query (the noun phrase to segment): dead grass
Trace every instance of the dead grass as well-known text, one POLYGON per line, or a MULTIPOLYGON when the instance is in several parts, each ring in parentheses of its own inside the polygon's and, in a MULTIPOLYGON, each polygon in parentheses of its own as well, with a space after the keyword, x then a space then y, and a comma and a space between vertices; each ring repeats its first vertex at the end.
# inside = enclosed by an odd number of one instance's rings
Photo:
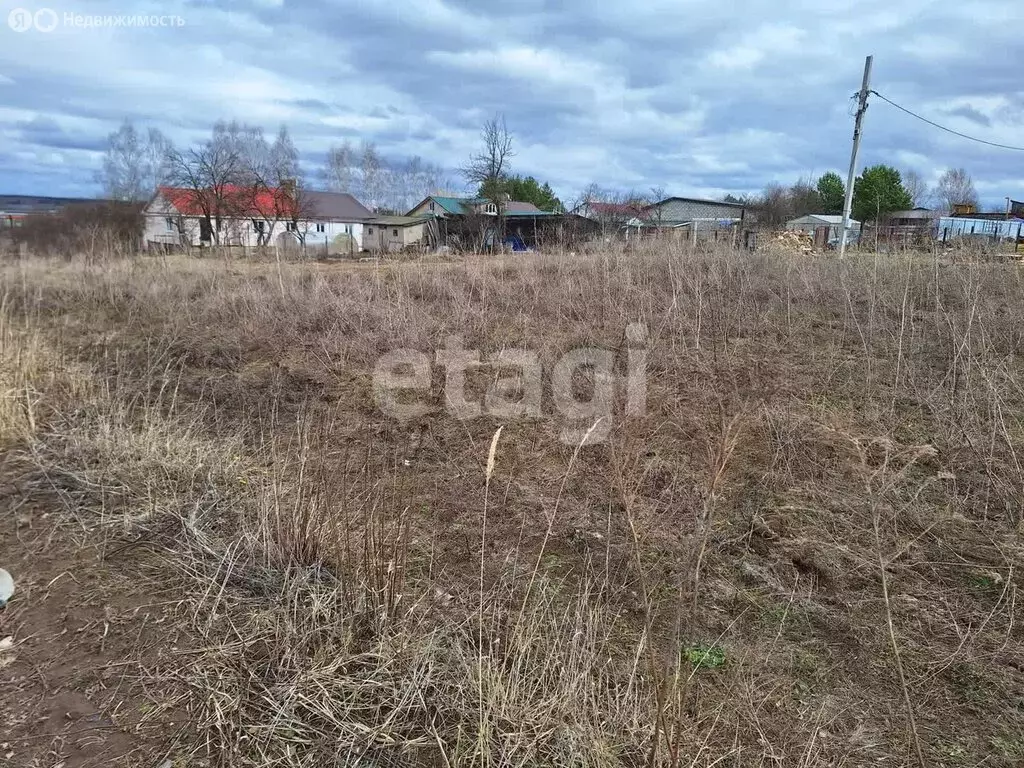
MULTIPOLYGON (((113 567, 129 568, 138 546, 163 553, 160 579, 182 592, 180 617, 195 645, 139 673, 140 686, 161 706, 187 710, 194 725, 172 748, 223 765, 625 766, 1016 765, 1024 745, 1024 652, 1018 591, 1024 494, 1021 365, 1024 295, 1019 266, 908 254, 835 259, 805 254, 675 251, 668 249, 349 268, 175 259, 75 263, 29 262, 5 267, 6 298, 0 315, 4 440, 32 465, 18 481, 119 555, 113 567), (582 344, 623 351, 626 326, 639 321, 649 328, 647 414, 616 421, 607 443, 564 446, 547 389, 544 419, 458 422, 440 411, 405 425, 389 421, 373 403, 370 374, 378 356, 397 347, 434 351, 450 334, 487 353, 520 346, 536 350, 547 371, 562 352, 582 344)), ((469 395, 481 394, 487 377, 469 378, 469 395)), ((427 399, 443 404, 437 375, 427 399)))

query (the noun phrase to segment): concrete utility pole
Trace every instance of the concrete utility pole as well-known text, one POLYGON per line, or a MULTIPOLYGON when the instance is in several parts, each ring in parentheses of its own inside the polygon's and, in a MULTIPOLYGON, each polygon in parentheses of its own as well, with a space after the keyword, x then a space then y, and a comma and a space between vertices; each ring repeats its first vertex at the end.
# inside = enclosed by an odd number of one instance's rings
POLYGON ((866 56, 861 90, 858 95, 858 107, 856 115, 851 158, 846 187, 842 223, 842 230, 840 236, 840 259, 844 258, 845 254, 852 203, 858 153, 861 136, 862 120, 867 107, 873 56, 866 56))

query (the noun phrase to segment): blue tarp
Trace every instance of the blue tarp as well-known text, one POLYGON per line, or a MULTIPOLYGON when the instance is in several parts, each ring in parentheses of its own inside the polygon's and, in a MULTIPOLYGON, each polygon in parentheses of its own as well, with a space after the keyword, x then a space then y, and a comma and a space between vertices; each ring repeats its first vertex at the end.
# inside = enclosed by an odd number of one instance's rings
POLYGON ((529 250, 522 238, 518 235, 514 234, 506 237, 503 245, 510 246, 514 252, 524 252, 529 250))

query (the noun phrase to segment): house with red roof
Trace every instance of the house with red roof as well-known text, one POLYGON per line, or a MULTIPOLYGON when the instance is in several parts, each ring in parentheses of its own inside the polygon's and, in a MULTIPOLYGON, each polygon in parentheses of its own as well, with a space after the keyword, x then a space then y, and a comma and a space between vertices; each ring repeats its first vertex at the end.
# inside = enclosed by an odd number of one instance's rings
POLYGON ((605 235, 623 233, 628 237, 631 231, 637 230, 649 222, 651 206, 642 202, 621 202, 588 200, 573 210, 573 213, 595 222, 599 225, 601 234, 605 235))
POLYGON ((229 185, 198 189, 161 186, 144 210, 145 224, 143 242, 146 249, 169 249, 185 247, 225 246, 303 248, 325 253, 348 253, 362 251, 363 225, 374 215, 350 194, 282 188, 274 189, 229 185))

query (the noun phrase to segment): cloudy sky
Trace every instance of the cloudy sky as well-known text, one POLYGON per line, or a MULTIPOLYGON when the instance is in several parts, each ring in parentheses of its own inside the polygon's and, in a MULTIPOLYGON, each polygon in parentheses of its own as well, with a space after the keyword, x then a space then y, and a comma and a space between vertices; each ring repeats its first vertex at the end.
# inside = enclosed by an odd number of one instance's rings
MULTIPOLYGON (((515 170, 549 181, 564 199, 572 199, 590 182, 623 190, 662 187, 671 194, 709 196, 757 191, 770 181, 784 182, 836 168, 845 178, 852 128, 850 97, 859 87, 865 54, 875 54, 874 89, 945 126, 997 143, 1024 145, 1023 5, 1009 0, 775 0, 703 0, 91 0, 0 0, 0 193, 96 194, 94 178, 106 136, 126 118, 159 128, 180 145, 199 140, 218 117, 261 125, 270 133, 287 123, 308 171, 315 171, 329 145, 342 140, 374 140, 386 156, 417 155, 446 167, 457 168, 477 145, 480 123, 500 110, 516 138, 515 170), (184 23, 152 28, 75 26, 66 14, 174 15, 184 23), (15 30, 7 21, 15 9, 56 11, 41 18, 53 31, 15 30)), ((968 168, 986 205, 1000 205, 1005 195, 1024 200, 1024 153, 995 149, 945 134, 875 99, 867 114, 860 163, 913 168, 932 181, 948 165, 968 168)))

